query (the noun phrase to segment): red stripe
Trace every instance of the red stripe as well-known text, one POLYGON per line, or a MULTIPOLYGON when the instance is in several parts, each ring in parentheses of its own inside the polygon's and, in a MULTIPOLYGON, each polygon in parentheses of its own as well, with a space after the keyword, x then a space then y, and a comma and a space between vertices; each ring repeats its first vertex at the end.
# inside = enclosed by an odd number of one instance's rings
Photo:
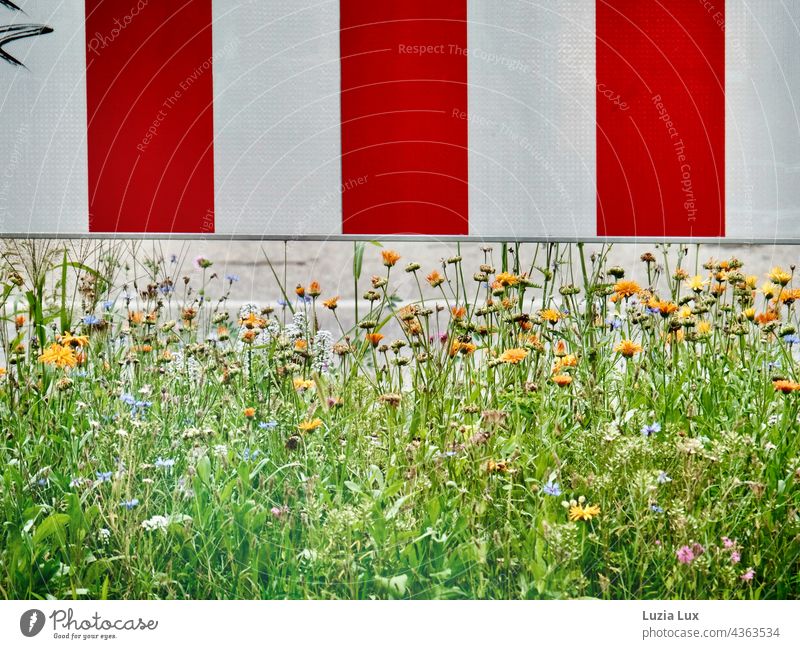
POLYGON ((343 233, 348 234, 379 234, 414 233, 447 235, 468 234, 468 177, 467 66, 467 0, 404 0, 400 3, 371 0, 341 0, 341 93, 343 201, 343 233))
POLYGON ((118 232, 214 232, 212 37, 212 0, 132 0, 126 4, 113 0, 86 0, 89 206, 89 231, 118 232))
POLYGON ((597 0, 597 176, 598 186, 597 231, 599 236, 725 236, 725 108, 724 85, 725 63, 724 1, 715 2, 711 10, 706 3, 692 0, 597 0))

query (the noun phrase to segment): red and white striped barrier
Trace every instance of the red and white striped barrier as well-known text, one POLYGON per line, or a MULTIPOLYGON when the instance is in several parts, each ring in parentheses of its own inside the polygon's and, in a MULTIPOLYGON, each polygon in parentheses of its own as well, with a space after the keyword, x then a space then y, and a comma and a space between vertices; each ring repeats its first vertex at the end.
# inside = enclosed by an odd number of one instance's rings
POLYGON ((336 0, 18 0, 0 3, 0 151, 0 233, 26 234, 157 233, 256 236, 424 235, 514 239, 703 238, 774 241, 800 239, 800 2, 793 0, 336 0))

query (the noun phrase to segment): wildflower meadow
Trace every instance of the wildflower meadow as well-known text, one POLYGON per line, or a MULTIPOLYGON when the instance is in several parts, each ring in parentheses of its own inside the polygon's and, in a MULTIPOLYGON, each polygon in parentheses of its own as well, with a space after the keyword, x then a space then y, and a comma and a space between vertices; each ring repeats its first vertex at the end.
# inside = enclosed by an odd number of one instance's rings
POLYGON ((16 240, 3 243, 0 385, 0 597, 13 599, 476 598, 740 599, 797 597, 800 593, 799 279, 792 268, 752 268, 737 258, 707 259, 701 246, 655 246, 627 268, 610 263, 610 245, 496 244, 484 246, 479 265, 465 262, 456 244, 436 268, 415 263, 412 244, 353 243, 351 295, 336 295, 323 279, 278 272, 267 257, 251 301, 234 305, 229 294, 240 278, 222 273, 216 260, 142 242, 133 255, 125 242, 16 240), (382 271, 370 277, 363 273, 365 257, 378 260, 382 271))

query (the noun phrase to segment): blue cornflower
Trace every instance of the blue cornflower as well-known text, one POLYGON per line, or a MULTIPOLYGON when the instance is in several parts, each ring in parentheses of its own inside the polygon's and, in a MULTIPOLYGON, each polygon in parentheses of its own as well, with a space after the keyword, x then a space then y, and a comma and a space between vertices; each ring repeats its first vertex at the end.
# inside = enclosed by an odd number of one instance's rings
POLYGON ((240 281, 240 277, 238 275, 234 274, 230 274, 226 275, 226 279, 230 284, 240 281))
POLYGON ((289 302, 281 298, 280 297, 277 301, 277 304, 282 307, 284 308, 289 306, 289 302))
POLYGON ((159 288, 159 290, 163 295, 168 296, 174 293, 175 289, 173 284, 168 283, 163 283, 159 288))
POLYGON ((170 263, 175 264, 177 263, 178 259, 176 254, 171 254, 170 257, 170 263))
POLYGON ((457 455, 457 452, 452 450, 442 453, 441 455, 445 457, 453 457, 457 455))
POLYGON ((120 502, 120 506, 121 506, 128 510, 131 510, 140 504, 138 498, 134 498, 129 500, 120 502))
POLYGON ((89 315, 84 316, 82 320, 82 324, 89 326, 98 325, 101 321, 101 319, 92 314, 87 314, 89 315))
POLYGON ((175 463, 175 459, 163 459, 159 456, 154 463, 155 468, 160 468, 169 469, 173 467, 175 463))
POLYGON ((621 319, 617 316, 614 316, 607 318, 606 323, 613 332, 621 328, 623 324, 621 319))
POLYGON ((656 504, 651 504, 650 506, 650 510, 655 513, 659 513, 659 514, 664 512, 663 508, 656 504))
POLYGON ((561 496, 562 492, 560 485, 556 482, 550 479, 543 487, 543 492, 548 495, 553 496, 561 496))
POLYGON ((260 455, 260 451, 257 449, 251 452, 250 449, 245 448, 241 455, 241 456, 244 461, 248 461, 256 459, 260 455))
POLYGON ((109 300, 108 301, 104 301, 102 304, 103 310, 107 311, 111 310, 114 306, 114 302, 109 300))
POLYGON ((278 426, 278 422, 276 421, 263 421, 258 424, 259 428, 264 429, 273 429, 278 426))
POLYGON ((661 426, 659 422, 654 422, 651 424, 642 426, 641 432, 645 437, 651 436, 661 431, 661 426))
POLYGON ((152 406, 152 401, 137 400, 134 396, 129 393, 125 393, 120 396, 120 398, 123 402, 131 407, 131 415, 134 416, 152 406))
POLYGON ((47 478, 41 478, 37 480, 37 484, 38 486, 43 487, 47 486, 48 482, 47 478))
POLYGON ((99 470, 96 474, 96 482, 101 483, 110 481, 112 477, 113 473, 112 471, 104 472, 99 472, 99 470))
POLYGON ((798 344, 800 343, 800 337, 796 334, 788 334, 783 337, 784 342, 789 345, 798 344))
POLYGON ((663 471, 661 471, 658 476, 656 481, 660 484, 665 484, 670 482, 673 480, 663 471))

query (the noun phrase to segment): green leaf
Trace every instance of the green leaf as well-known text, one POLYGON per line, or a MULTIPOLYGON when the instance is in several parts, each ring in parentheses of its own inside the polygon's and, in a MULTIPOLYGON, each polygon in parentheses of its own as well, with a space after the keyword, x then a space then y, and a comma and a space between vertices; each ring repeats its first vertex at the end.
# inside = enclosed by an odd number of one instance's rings
POLYGON ((33 541, 34 545, 38 545, 52 536, 56 535, 60 543, 64 543, 66 539, 66 527, 70 520, 70 516, 66 514, 54 513, 47 517, 42 522, 37 528, 33 536, 33 541))

